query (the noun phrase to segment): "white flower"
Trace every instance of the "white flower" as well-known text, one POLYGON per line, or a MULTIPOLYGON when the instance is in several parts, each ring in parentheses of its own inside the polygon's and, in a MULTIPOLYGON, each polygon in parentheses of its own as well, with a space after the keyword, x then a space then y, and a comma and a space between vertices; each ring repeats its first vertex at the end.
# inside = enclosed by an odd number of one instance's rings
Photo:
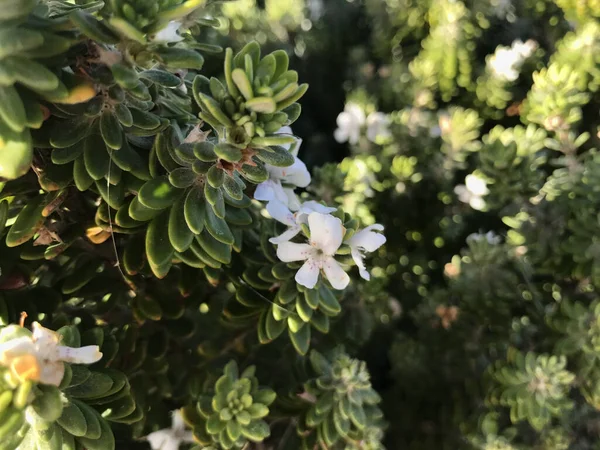
POLYGON ((466 176, 465 181, 465 185, 457 185, 453 191, 458 195, 459 200, 464 203, 468 203, 474 210, 483 210, 486 206, 485 200, 482 198, 489 193, 486 181, 479 176, 472 174, 466 176))
POLYGON ((150 444, 152 450, 178 450, 181 443, 194 443, 192 432, 186 429, 184 421, 182 416, 180 410, 172 411, 172 424, 171 428, 164 429, 153 432, 148 435, 146 439, 150 444))
POLYGON ((367 128, 367 138, 372 142, 376 142, 377 138, 386 139, 390 137, 391 135, 389 128, 390 123, 389 118, 386 114, 379 112, 374 112, 369 114, 366 120, 367 128))
POLYGON ((154 42, 159 42, 170 43, 179 42, 185 39, 177 33, 183 23, 177 21, 170 21, 163 29, 156 33, 153 39, 154 42))
POLYGON ((340 290, 345 288, 349 282, 349 277, 339 263, 333 257, 341 245, 345 231, 341 220, 330 215, 313 212, 308 215, 308 223, 310 231, 310 239, 308 244, 301 244, 289 242, 284 242, 278 245, 277 252, 278 258, 284 262, 305 261, 295 276, 295 280, 301 285, 311 289, 316 285, 321 269, 333 288, 340 290))
POLYGON ((512 43, 511 48, 499 46, 489 60, 488 63, 489 68, 494 76, 502 80, 509 81, 515 81, 519 76, 519 71, 524 61, 531 56, 537 47, 537 43, 531 39, 524 43, 520 40, 516 40, 512 43))
POLYGON ((496 245, 500 243, 502 238, 493 231, 489 231, 485 234, 481 233, 474 233, 470 234, 467 238, 467 242, 474 241, 478 241, 485 240, 491 245, 496 245))
POLYGON ((272 200, 267 204, 266 208, 272 218, 286 225, 290 228, 279 236, 269 239, 272 244, 279 244, 290 240, 298 234, 301 230, 301 223, 307 223, 308 215, 313 212, 317 212, 323 214, 328 214, 336 210, 336 208, 325 206, 315 201, 309 201, 302 203, 298 211, 294 213, 284 204, 277 200, 272 200))
POLYGON ((495 13, 497 17, 501 18, 505 18, 510 11, 514 9, 511 0, 496 0, 496 3, 492 2, 492 6, 494 6, 495 13))
POLYGON ((373 252, 383 245, 387 241, 384 235, 380 233, 385 228, 379 224, 375 224, 355 233, 346 243, 351 247, 351 253, 354 261, 359 269, 360 276, 366 280, 370 280, 370 275, 365 266, 363 261, 365 252, 373 252))
POLYGON ((64 362, 76 364, 93 364, 102 358, 102 354, 96 345, 74 348, 60 345, 61 336, 57 333, 43 327, 35 321, 32 325, 33 335, 15 338, 0 344, 0 364, 9 367, 18 378, 36 381, 45 384, 59 386, 64 376, 64 362))
POLYGON ((365 123, 365 115, 361 107, 353 103, 349 103, 345 105, 345 110, 338 115, 337 122, 338 127, 334 133, 334 137, 337 142, 342 143, 348 141, 352 146, 358 143, 361 133, 361 128, 365 123))
MULTIPOLYGON (((273 200, 277 200, 287 206, 294 211, 300 209, 300 203, 294 191, 294 187, 305 187, 309 185, 311 180, 310 174, 306 166, 297 156, 301 141, 299 138, 296 143, 286 146, 294 157, 294 162, 291 166, 285 167, 277 167, 266 164, 265 165, 269 174, 269 179, 259 184, 256 189, 254 195, 255 199, 268 202, 273 200)), ((292 130, 288 127, 284 127, 277 132, 279 134, 292 134, 292 130)))

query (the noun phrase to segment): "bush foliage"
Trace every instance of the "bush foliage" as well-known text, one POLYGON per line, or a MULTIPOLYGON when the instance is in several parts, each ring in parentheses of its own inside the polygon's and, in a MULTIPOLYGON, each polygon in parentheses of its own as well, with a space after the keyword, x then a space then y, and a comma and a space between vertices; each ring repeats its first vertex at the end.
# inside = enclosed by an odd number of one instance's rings
POLYGON ((211 2, 206 0, 0 0, 0 449, 196 448, 201 449, 474 449, 535 450, 598 449, 600 394, 599 213, 600 3, 596 0, 293 0, 211 2))

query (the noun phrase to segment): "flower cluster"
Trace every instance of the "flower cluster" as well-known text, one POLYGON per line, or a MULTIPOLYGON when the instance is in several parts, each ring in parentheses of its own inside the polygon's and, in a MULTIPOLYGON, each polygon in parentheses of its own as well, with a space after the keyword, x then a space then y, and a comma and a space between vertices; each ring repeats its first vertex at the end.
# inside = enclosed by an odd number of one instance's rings
POLYGON ((162 429, 151 433, 144 438, 149 442, 152 450, 177 450, 182 443, 191 443, 195 442, 191 431, 187 429, 180 410, 172 411, 172 424, 171 428, 162 429))
MULTIPOLYGON (((299 138, 292 148, 288 148, 294 156, 294 162, 291 166, 283 168, 266 165, 269 175, 269 179, 259 184, 254 195, 255 199, 268 202, 266 208, 271 217, 288 227, 281 235, 271 238, 270 242, 278 246, 277 255, 282 262, 305 261, 295 276, 296 283, 311 289, 315 287, 322 271, 332 287, 340 290, 346 288, 349 283, 349 278, 341 263, 335 257, 343 245, 348 248, 362 278, 369 281, 370 275, 364 264, 364 253, 375 251, 385 243, 386 239, 382 233, 383 225, 375 224, 349 235, 340 219, 330 214, 337 210, 312 200, 302 203, 294 191, 296 187, 306 188, 310 183, 311 177, 306 166, 297 156, 301 141, 299 138), (302 232, 304 225, 309 233, 308 242, 290 242, 302 232)), ((278 133, 283 134, 292 134, 290 127, 284 127, 278 133)))
POLYGON ((486 205, 484 198, 489 192, 486 181, 475 174, 466 175, 465 184, 460 184, 455 187, 454 191, 461 202, 469 204, 474 210, 481 210, 485 209, 486 205))
POLYGON ((389 128, 390 121, 386 114, 379 112, 373 112, 366 116, 362 108, 354 103, 349 103, 345 105, 345 110, 338 115, 337 120, 337 128, 334 133, 334 137, 338 143, 348 142, 352 145, 356 145, 359 141, 364 126, 366 125, 366 136, 369 141, 375 142, 379 139, 385 139, 391 136, 389 128))
POLYGON ((519 71, 524 61, 530 57, 537 48, 538 44, 534 40, 529 40, 524 43, 520 40, 515 40, 510 47, 498 46, 495 52, 488 61, 488 68, 495 77, 502 80, 511 82, 516 80, 519 76, 519 71))
POLYGON ((0 365, 8 367, 13 375, 20 381, 30 380, 49 385, 59 386, 63 378, 65 371, 64 363, 83 364, 92 364, 100 360, 102 356, 98 346, 94 345, 76 348, 60 345, 61 336, 57 333, 45 328, 35 321, 32 326, 33 331, 31 335, 19 335, 0 344, 0 365))

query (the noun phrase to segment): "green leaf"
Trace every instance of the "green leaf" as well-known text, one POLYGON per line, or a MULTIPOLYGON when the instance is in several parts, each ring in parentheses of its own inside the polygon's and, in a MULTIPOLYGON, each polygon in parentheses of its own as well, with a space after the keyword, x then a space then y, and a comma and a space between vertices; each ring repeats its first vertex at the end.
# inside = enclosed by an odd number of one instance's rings
POLYGON ((249 406, 246 410, 250 415, 252 419, 261 419, 265 417, 269 414, 269 408, 263 404, 261 403, 253 403, 253 404, 249 406))
POLYGON ((0 119, 3 119, 6 125, 16 132, 21 132, 25 128, 27 120, 25 107, 17 91, 14 86, 0 86, 0 119))
POLYGON ((242 151, 238 148, 232 145, 225 143, 220 143, 213 147, 214 152, 217 156, 219 158, 229 162, 237 162, 241 160, 242 156, 242 151))
POLYGON ((215 239, 225 244, 229 245, 233 245, 234 241, 234 237, 229 227, 224 219, 217 217, 214 213, 213 208, 207 207, 205 210, 205 224, 208 231, 215 239))
POLYGON ((205 225, 206 211, 206 204, 202 187, 198 185, 192 187, 186 197, 184 208, 184 216, 189 229, 195 234, 200 234, 203 230, 205 225))
POLYGON ((42 214, 45 206, 45 196, 39 195, 28 201, 17 217, 16 221, 9 229, 6 239, 6 245, 9 247, 16 247, 30 240, 44 223, 45 219, 42 214))
POLYGON ((164 64, 171 69, 190 69, 201 70, 204 63, 204 59, 201 54, 191 49, 175 47, 161 47, 156 52, 164 64))
POLYGON ((232 71, 231 76, 232 81, 236 87, 246 100, 251 100, 254 96, 251 84, 244 70, 237 68, 232 71))
POLYGON ((85 168, 92 179, 97 181, 108 175, 111 161, 104 141, 100 136, 93 134, 87 137, 84 143, 84 156, 85 168))
POLYGON ((87 433, 87 423, 84 414, 74 402, 70 402, 64 406, 61 416, 57 420, 60 426, 64 428, 69 434, 76 436, 85 436, 87 433))
POLYGON ((216 189, 220 188, 224 184, 225 172, 216 165, 213 165, 208 171, 206 175, 206 179, 210 186, 216 189))
POLYGON ((113 433, 108 423, 104 420, 100 420, 101 433, 98 439, 93 439, 88 436, 78 438, 79 442, 83 445, 86 450, 115 450, 115 442, 113 433))
POLYGON ((217 240, 210 234, 205 230, 205 231, 196 237, 197 241, 207 254, 216 260, 224 264, 229 264, 231 261, 231 245, 223 243, 217 240))
POLYGON ((265 149, 259 149, 256 156, 263 162, 271 165, 277 167, 286 167, 290 166, 294 164, 295 160, 294 156, 288 151, 284 148, 279 146, 272 146, 265 149))
POLYGON ((310 344, 310 339, 311 335, 310 330, 310 324, 305 324, 295 333, 289 328, 289 336, 296 351, 302 355, 305 355, 308 351, 310 344))
POLYGON ((104 111, 100 118, 100 131, 106 145, 108 147, 115 150, 119 150, 121 148, 123 141, 123 132, 120 124, 116 116, 110 111, 104 111))
POLYGON ((116 63, 111 66, 110 69, 118 85, 119 85, 126 89, 131 89, 135 88, 138 84, 139 80, 137 72, 132 68, 122 63, 116 63))
POLYGON ((364 410, 362 406, 351 402, 350 405, 350 418, 352 422, 357 428, 362 429, 366 426, 367 421, 366 416, 364 410))
POLYGON ((41 392, 41 394, 36 396, 32 403, 32 407, 41 418, 48 422, 52 422, 58 419, 61 415, 63 411, 63 407, 60 390, 56 386, 43 385, 39 385, 38 388, 41 392))
POLYGON ((325 313, 329 315, 338 315, 341 311, 341 307, 337 299, 330 289, 326 287, 322 286, 319 290, 319 294, 320 300, 319 305, 321 310, 325 313))
POLYGON ((223 219, 225 216, 226 211, 225 209, 224 198, 221 190, 213 187, 206 183, 204 187, 204 194, 207 201, 210 205, 214 213, 218 218, 223 219))
POLYGON ((242 434, 249 440, 253 442, 261 442, 270 435, 270 430, 268 425, 265 421, 261 420, 255 420, 248 425, 242 427, 242 434))
POLYGON ((146 252, 149 262, 156 266, 160 266, 170 261, 173 256, 174 250, 170 242, 168 233, 169 219, 169 213, 164 212, 152 220, 149 225, 146 236, 146 252))
POLYGON ((215 162, 218 158, 214 148, 215 146, 214 144, 208 141, 205 141, 197 143, 193 146, 193 151, 195 156, 201 161, 206 162, 215 162))
POLYGON ((211 434, 217 434, 221 432, 226 426, 226 422, 221 421, 218 413, 216 413, 211 415, 208 419, 206 423, 206 430, 211 434))
POLYGON ((167 176, 162 176, 153 179, 145 183, 140 190, 138 196, 140 203, 145 206, 152 209, 161 210, 171 206, 182 192, 182 191, 169 183, 167 176))
POLYGON ((113 33, 110 29, 96 19, 90 14, 84 11, 76 10, 69 15, 70 20, 76 25, 81 32, 94 40, 107 44, 117 44, 119 41, 119 37, 113 33))
POLYGON ((270 114, 275 112, 277 106, 274 99, 270 97, 255 97, 245 101, 246 108, 257 113, 270 114))
POLYGON ((110 391, 113 385, 113 380, 107 375, 96 372, 91 372, 90 376, 81 384, 75 386, 71 386, 64 392, 73 397, 81 399, 93 398, 98 397, 110 391))
POLYGON ((175 250, 179 252, 183 252, 188 249, 192 242, 194 235, 187 224, 185 216, 185 210, 186 196, 182 196, 173 206, 170 211, 169 216, 168 233, 170 241, 175 250))
POLYGON ((227 423, 227 433, 231 439, 231 440, 235 442, 241 435, 241 425, 235 419, 233 420, 229 420, 227 423))

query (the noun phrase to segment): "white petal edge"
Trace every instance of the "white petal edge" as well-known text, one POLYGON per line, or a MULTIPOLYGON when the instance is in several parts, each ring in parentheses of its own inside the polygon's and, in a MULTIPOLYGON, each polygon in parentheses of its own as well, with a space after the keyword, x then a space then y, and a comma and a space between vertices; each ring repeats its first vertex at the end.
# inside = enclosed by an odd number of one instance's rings
POLYGON ((277 255, 280 260, 284 262, 290 262, 306 260, 313 254, 314 250, 310 245, 306 244, 301 244, 288 242, 284 242, 279 244, 277 248, 277 255))
POLYGON ((95 345, 94 345, 77 348, 62 346, 58 346, 58 360, 76 364, 92 364, 100 360, 103 355, 99 350, 99 346, 95 345))
POLYGON ((296 219, 294 215, 286 205, 278 200, 271 200, 266 206, 267 210, 273 219, 288 226, 296 226, 296 219))
POLYGON ((332 257, 328 257, 323 263, 323 270, 326 277, 334 289, 341 290, 345 289, 348 286, 350 279, 348 275, 337 261, 332 257))
POLYGON ((292 239, 301 231, 301 227, 295 226, 290 228, 280 235, 269 239, 270 243, 278 245, 291 240, 292 239))
POLYGON ((299 284, 310 289, 314 288, 318 280, 320 271, 318 263, 312 259, 308 259, 298 271, 295 276, 295 281, 299 284))

